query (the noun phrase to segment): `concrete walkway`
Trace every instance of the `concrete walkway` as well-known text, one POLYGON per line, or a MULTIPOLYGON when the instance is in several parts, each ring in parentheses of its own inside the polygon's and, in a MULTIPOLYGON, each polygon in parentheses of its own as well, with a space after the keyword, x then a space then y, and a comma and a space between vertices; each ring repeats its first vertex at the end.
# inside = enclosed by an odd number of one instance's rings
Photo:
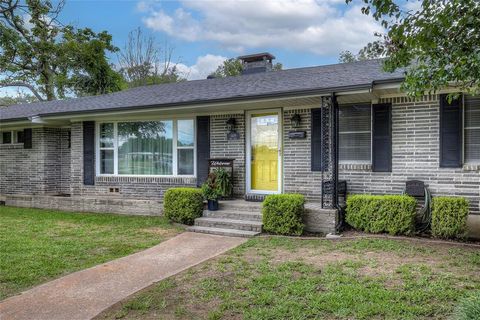
POLYGON ((18 319, 39 320, 65 320, 90 319, 112 305, 134 293, 152 284, 182 271, 231 249, 243 243, 246 239, 195 233, 185 232, 156 246, 141 252, 71 274, 36 287, 23 293, 0 302, 0 320, 18 319))

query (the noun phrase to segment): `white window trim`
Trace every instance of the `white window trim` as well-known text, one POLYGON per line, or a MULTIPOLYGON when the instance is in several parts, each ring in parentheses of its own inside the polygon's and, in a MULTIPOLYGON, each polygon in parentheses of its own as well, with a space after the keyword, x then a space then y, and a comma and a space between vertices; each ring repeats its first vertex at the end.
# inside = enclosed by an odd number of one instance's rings
MULTIPOLYGON (((197 175, 196 169, 197 169, 197 134, 195 117, 171 117, 169 118, 164 118, 144 120, 132 120, 98 121, 95 125, 95 152, 96 176, 105 177, 142 177, 173 178, 179 177, 184 178, 195 178, 197 175), (118 123, 129 122, 147 122, 149 121, 172 121, 172 129, 173 133, 172 137, 173 141, 172 150, 172 175, 151 175, 129 174, 118 174, 118 123), (114 154, 114 174, 100 174, 100 125, 105 123, 114 123, 114 129, 113 146, 114 154), (177 148, 177 137, 178 139, 177 124, 178 120, 193 120, 193 133, 194 147, 189 147, 186 146, 177 148), (193 175, 178 175, 178 149, 193 149, 194 156, 193 171, 193 175)), ((111 148, 101 148, 102 150, 113 149, 111 148)))
POLYGON ((21 130, 8 130, 4 131, 0 131, 0 145, 22 145, 25 143, 21 142, 18 142, 18 135, 17 135, 19 131, 23 131, 21 130), (11 134, 11 142, 9 143, 3 143, 3 133, 6 132, 10 132, 11 134))
MULTIPOLYGON (((373 104, 374 103, 370 102, 370 129, 368 132, 367 130, 361 131, 348 131, 340 132, 340 129, 338 132, 339 135, 343 133, 343 134, 362 133, 370 133, 370 160, 339 160, 338 163, 342 165, 347 165, 349 164, 356 165, 360 164, 365 165, 372 165, 373 153, 373 104)), ((347 105, 353 105, 351 104, 344 104, 347 105)), ((359 103, 359 105, 361 104, 363 103, 359 103)), ((365 105, 367 104, 366 102, 365 105)))

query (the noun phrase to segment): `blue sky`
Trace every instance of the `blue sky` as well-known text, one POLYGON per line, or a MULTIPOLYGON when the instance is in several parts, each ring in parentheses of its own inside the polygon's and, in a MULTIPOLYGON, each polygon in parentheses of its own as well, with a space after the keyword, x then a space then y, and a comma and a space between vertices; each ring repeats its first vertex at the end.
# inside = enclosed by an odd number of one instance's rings
MULTIPOLYGON (((122 49, 130 31, 140 27, 146 35, 154 35, 160 47, 165 43, 174 48, 174 60, 183 76, 190 80, 203 79, 220 65, 225 59, 241 55, 268 51, 276 56, 276 62, 281 62, 285 68, 292 68, 337 63, 339 54, 343 50, 357 51, 370 41, 374 40, 373 33, 383 30, 373 18, 361 14, 361 0, 354 0, 352 4, 347 5, 344 0, 172 0, 165 1, 147 0, 67 0, 59 19, 66 24, 72 24, 78 28, 90 27, 97 32, 105 30, 112 34, 114 43, 122 49)), ((0 94, 15 95, 18 89, 9 88, 0 90, 0 94)), ((111 55, 111 62, 117 64, 117 55, 111 55)))
POLYGON ((270 0, 256 1, 248 0, 232 1, 228 0, 164 1, 105 1, 67 0, 60 19, 66 23, 72 23, 78 27, 89 27, 97 31, 106 30, 111 33, 117 46, 123 47, 129 31, 141 26, 145 33, 154 35, 160 45, 166 42, 175 49, 175 59, 190 79, 202 78, 225 58, 251 53, 269 51, 277 57, 276 61, 284 64, 284 68, 289 68, 336 63, 340 51, 347 49, 356 51, 373 38, 373 31, 382 31, 372 18, 361 15, 358 5, 346 5, 344 0, 270 0))

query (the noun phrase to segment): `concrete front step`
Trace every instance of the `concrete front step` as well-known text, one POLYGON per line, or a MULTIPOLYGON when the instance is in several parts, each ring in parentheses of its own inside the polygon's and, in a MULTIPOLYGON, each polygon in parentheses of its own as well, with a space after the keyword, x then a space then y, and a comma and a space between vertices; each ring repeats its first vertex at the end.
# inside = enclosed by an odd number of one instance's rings
POLYGON ((205 227, 197 226, 187 227, 187 231, 204 233, 211 234, 227 236, 236 237, 252 237, 258 234, 260 234, 260 232, 232 229, 219 228, 205 227))
POLYGON ((232 219, 238 220, 257 221, 261 222, 262 221, 262 217, 261 213, 230 210, 222 210, 214 211, 204 210, 203 213, 203 217, 215 218, 232 219))
POLYGON ((223 210, 236 211, 250 212, 257 213, 261 214, 262 205, 261 203, 255 202, 249 202, 242 200, 231 200, 227 201, 220 201, 219 204, 219 209, 223 210))
POLYGON ((231 229, 251 231, 258 232, 262 232, 262 222, 256 221, 239 220, 231 219, 220 218, 204 217, 199 218, 195 219, 195 226, 208 227, 224 229, 231 229))

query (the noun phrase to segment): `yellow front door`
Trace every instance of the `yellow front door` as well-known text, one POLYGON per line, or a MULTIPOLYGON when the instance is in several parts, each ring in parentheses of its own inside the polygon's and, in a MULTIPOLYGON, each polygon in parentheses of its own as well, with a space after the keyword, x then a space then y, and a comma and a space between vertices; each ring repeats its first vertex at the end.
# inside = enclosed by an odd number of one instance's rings
POLYGON ((250 120, 250 125, 251 131, 250 135, 251 171, 251 190, 278 191, 278 163, 279 141, 279 134, 278 113, 263 113, 261 114, 252 114, 250 120))

